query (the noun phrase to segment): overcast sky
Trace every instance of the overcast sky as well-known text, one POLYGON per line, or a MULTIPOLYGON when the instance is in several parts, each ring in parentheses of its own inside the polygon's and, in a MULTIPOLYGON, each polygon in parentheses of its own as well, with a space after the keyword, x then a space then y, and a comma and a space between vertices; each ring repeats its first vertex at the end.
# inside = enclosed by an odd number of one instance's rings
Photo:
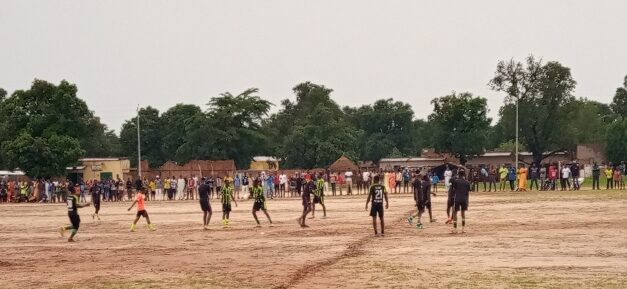
POLYGON ((300 82, 311 81, 334 89, 332 96, 341 105, 354 106, 371 103, 380 98, 392 98, 412 104, 417 118, 425 118, 431 111, 430 99, 454 92, 468 91, 488 98, 492 118, 497 116, 503 96, 488 89, 487 85, 499 60, 514 58, 522 61, 529 53, 547 60, 556 60, 571 68, 577 82, 576 95, 608 103, 627 72, 627 1, 508 1, 504 0, 486 1, 295 1, 48 1, 0 0, 0 86, 8 91, 28 88, 35 77, 57 83, 63 78, 78 85, 79 94, 107 125, 119 132, 122 123, 133 116, 137 105, 151 105, 163 111, 177 103, 194 103, 204 108, 210 98, 226 91, 236 94, 250 87, 259 87, 261 96, 278 105, 283 98, 294 98, 291 89, 300 82))

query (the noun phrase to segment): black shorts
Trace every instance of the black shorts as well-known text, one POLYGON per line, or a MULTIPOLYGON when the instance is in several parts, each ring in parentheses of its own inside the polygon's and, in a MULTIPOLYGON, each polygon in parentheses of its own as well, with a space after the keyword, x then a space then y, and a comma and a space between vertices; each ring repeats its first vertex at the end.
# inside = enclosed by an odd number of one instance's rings
POLYGON ((454 207, 455 211, 467 211, 468 209, 468 201, 466 200, 462 200, 464 201, 455 201, 455 203, 454 207))
POLYGON ((208 199, 201 199, 200 202, 200 206, 202 211, 205 212, 212 212, 212 209, 208 199))
POLYGON ((453 207, 455 202, 454 198, 450 198, 449 196, 447 203, 447 208, 453 207))
POLYGON ((76 213, 68 213, 68 215, 70 220, 71 226, 72 224, 73 229, 78 230, 80 225, 80 218, 78 214, 76 213))
POLYGON ((146 210, 140 210, 142 211, 137 211, 136 217, 141 217, 139 216, 146 218, 148 218, 148 214, 146 210))
POLYGON ((418 201, 418 208, 420 211, 424 211, 425 209, 426 208, 431 209, 431 203, 429 199, 426 200, 418 201))
POLYGON ((222 207, 223 212, 230 212, 232 210, 231 205, 230 203, 226 204, 224 203, 223 202, 222 207))
POLYGON ((318 204, 317 203, 324 205, 324 195, 319 195, 321 196, 314 196, 314 204, 318 204))
POLYGON ((376 217, 377 215, 377 213, 380 218, 383 218, 384 214, 384 210, 383 205, 382 203, 373 203, 371 207, 370 214, 371 217, 376 217))
POLYGON ((253 206, 253 210, 256 211, 262 210, 266 210, 266 203, 264 202, 259 202, 255 201, 253 206))
POLYGON ((93 204, 96 211, 97 213, 100 209, 100 202, 98 201, 99 202, 94 202, 93 204))

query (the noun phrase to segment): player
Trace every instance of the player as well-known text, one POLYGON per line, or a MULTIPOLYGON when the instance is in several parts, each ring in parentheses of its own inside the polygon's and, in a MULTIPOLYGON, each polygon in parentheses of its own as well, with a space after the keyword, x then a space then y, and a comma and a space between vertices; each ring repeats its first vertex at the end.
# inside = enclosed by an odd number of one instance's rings
POLYGON ((68 196, 67 200, 68 216, 70 220, 71 225, 65 226, 60 226, 60 233, 63 238, 66 230, 70 230, 71 234, 67 242, 74 242, 74 237, 79 229, 80 223, 80 217, 78 214, 78 208, 86 207, 90 205, 89 203, 82 205, 79 204, 79 192, 72 187, 70 189, 71 195, 68 196))
POLYGON ((446 211, 447 213, 447 222, 446 220, 445 224, 451 224, 453 221, 452 212, 453 214, 455 199, 455 194, 452 188, 450 186, 448 189, 448 195, 446 211))
POLYGON ((223 214, 222 218, 223 226, 224 228, 228 228, 230 224, 230 220, 229 219, 231 210, 231 201, 235 202, 236 208, 237 206, 237 201, 234 199, 233 194, 233 188, 230 184, 230 180, 225 180, 225 184, 222 188, 221 195, 223 214))
POLYGON ((266 197, 265 199, 263 188, 259 180, 255 180, 253 184, 253 188, 252 189, 254 201, 252 213, 257 224, 257 227, 261 227, 261 226, 256 213, 257 211, 262 210, 268 219, 272 226, 272 221, 267 211, 266 202, 266 197))
POLYGON ((92 201, 95 211, 93 215, 92 213, 92 219, 95 219, 96 216, 99 221, 101 220, 99 216, 100 205, 102 190, 101 192, 101 187, 97 185, 93 185, 91 189, 92 191, 92 201))
POLYGON ((302 197, 303 212, 300 218, 298 218, 298 222, 302 228, 306 228, 310 226, 305 224, 306 217, 309 212, 311 212, 311 205, 312 207, 311 199, 311 195, 315 189, 315 185, 313 181, 310 180, 304 184, 303 190, 301 195, 302 197))
MULTIPOLYGON (((199 195, 199 200, 201 208, 203 212, 203 229, 208 230, 209 223, 212 215, 212 208, 209 201, 209 193, 210 189, 208 183, 207 185, 206 180, 203 176, 200 181, 200 185, 198 189, 199 195)), ((190 196, 190 194, 187 195, 190 196)), ((193 200, 193 194, 192 197, 193 200)))
POLYGON ((326 207, 324 201, 324 180, 322 174, 317 175, 317 180, 315 183, 316 188, 314 191, 314 200, 312 206, 312 219, 315 218, 315 204, 319 203, 322 206, 323 210, 323 219, 327 217, 326 214, 326 207))
POLYGON ((147 190, 145 188, 141 188, 141 189, 137 191, 136 199, 128 209, 129 212, 137 203, 137 212, 136 217, 131 226, 130 231, 135 233, 136 225, 142 215, 146 220, 148 225, 148 227, 150 231, 154 231, 155 230, 155 226, 151 222, 148 214, 145 208, 145 198, 144 194, 147 190))
MULTIPOLYGON (((415 202, 415 206, 418 207, 418 198, 419 194, 422 190, 422 184, 420 178, 420 170, 416 170, 412 177, 412 181, 411 181, 413 192, 413 197, 415 202)), ((414 224, 413 223, 413 219, 418 215, 418 209, 415 214, 410 214, 407 220, 410 225, 414 224)))
POLYGON ((384 236, 384 219, 383 198, 385 198, 385 208, 388 209, 389 205, 387 193, 384 186, 379 183, 379 175, 373 177, 374 184, 370 188, 369 193, 367 198, 365 210, 368 211, 368 204, 372 198, 372 203, 370 212, 370 216, 372 217, 374 232, 374 236, 378 236, 377 227, 377 223, 376 219, 378 214, 380 220, 381 226, 381 236, 384 236))
POLYGON ((457 233, 457 215, 458 211, 461 211, 462 223, 462 233, 464 233, 464 229, 466 224, 465 219, 465 212, 468 210, 470 183, 464 179, 465 177, 465 172, 460 170, 458 179, 453 180, 451 188, 454 193, 453 225, 453 229, 451 233, 457 233))

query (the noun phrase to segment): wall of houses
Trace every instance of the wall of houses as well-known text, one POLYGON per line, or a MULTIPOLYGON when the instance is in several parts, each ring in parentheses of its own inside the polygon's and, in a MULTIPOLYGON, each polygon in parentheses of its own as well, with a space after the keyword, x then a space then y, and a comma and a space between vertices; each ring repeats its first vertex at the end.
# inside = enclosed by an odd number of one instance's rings
POLYGON ((86 159, 82 160, 82 165, 84 168, 82 172, 84 180, 100 180, 102 176, 106 176, 110 174, 113 179, 118 177, 123 178, 129 174, 130 166, 130 161, 124 158, 116 159, 102 159, 86 159))
POLYGON ((605 152, 605 148, 603 144, 581 144, 577 146, 577 159, 582 163, 587 164, 591 164, 596 161, 599 165, 604 162, 608 162, 605 152))

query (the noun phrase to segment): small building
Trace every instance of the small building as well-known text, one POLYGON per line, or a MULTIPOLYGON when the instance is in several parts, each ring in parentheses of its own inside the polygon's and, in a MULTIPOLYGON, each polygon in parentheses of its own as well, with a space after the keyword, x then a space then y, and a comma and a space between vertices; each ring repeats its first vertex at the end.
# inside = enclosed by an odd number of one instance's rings
POLYGON ((124 157, 113 157, 111 158, 84 158, 79 160, 82 165, 79 166, 67 168, 68 174, 76 176, 77 179, 88 180, 98 180, 120 178, 124 178, 130 174, 130 162, 128 158, 124 157))
POLYGON ((412 157, 410 158, 384 158, 379 161, 379 168, 386 171, 395 170, 402 168, 418 168, 433 167, 441 165, 446 162, 446 157, 412 157))
POLYGON ((346 156, 342 156, 337 160, 334 163, 328 167, 329 171, 334 172, 343 172, 350 171, 354 173, 358 171, 359 167, 351 160, 347 157, 346 156))
MULTIPOLYGON (((161 178, 176 177, 182 176, 186 178, 194 176, 209 176, 216 177, 233 176, 236 170, 235 164, 234 160, 192 160, 184 164, 179 164, 173 161, 168 161, 158 168, 150 168, 149 164, 147 160, 142 160, 141 164, 142 178, 146 178, 151 179, 160 176, 161 178)), ((138 176, 137 168, 132 168, 132 178, 136 179, 138 176)))
MULTIPOLYGON (((469 157, 465 165, 468 167, 476 167, 483 166, 490 167, 492 166, 497 167, 504 164, 509 165, 515 163, 515 154, 511 152, 485 152, 484 154, 476 156, 469 157)), ((569 153, 563 152, 557 152, 552 154, 545 153, 542 163, 570 163, 573 159, 569 153)), ((523 163, 529 165, 533 162, 533 154, 529 152, 519 152, 519 163, 523 163)))
POLYGON ((250 168, 251 171, 275 171, 279 170, 279 160, 275 158, 267 156, 257 156, 252 158, 254 159, 251 161, 250 168))

